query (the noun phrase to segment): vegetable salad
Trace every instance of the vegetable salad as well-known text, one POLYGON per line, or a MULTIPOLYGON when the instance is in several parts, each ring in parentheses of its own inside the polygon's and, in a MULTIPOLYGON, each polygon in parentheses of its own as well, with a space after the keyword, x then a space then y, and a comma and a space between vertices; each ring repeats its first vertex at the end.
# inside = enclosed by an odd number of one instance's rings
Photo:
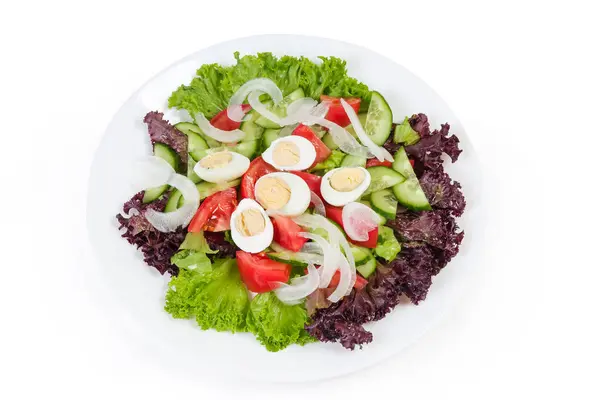
POLYGON ((303 57, 276 57, 269 53, 241 56, 236 52, 234 66, 202 65, 192 82, 173 91, 168 106, 189 111, 190 122, 170 123, 156 110, 144 116, 154 153, 137 162, 133 183, 139 190, 117 217, 123 237, 142 251, 147 264, 171 276, 164 309, 175 318, 194 318, 201 329, 251 333, 270 351, 279 351, 294 343, 302 345, 315 341, 338 342, 349 350, 373 341, 372 334, 361 325, 384 317, 406 295, 415 305, 424 300, 433 278, 457 253, 464 234, 454 220, 462 214, 466 204, 459 185, 443 171, 442 153, 456 161, 460 153, 457 136, 451 135, 447 124, 432 132, 425 114, 403 115, 398 124, 384 96, 347 75, 346 62, 334 57, 322 57, 318 63, 303 57))

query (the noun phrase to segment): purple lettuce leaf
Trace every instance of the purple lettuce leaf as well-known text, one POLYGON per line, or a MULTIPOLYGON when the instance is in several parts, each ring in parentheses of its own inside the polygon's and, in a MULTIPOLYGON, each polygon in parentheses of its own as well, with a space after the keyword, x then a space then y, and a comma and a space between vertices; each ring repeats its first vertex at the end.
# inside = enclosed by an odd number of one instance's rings
POLYGON ((162 143, 170 147, 176 151, 180 158, 181 172, 185 173, 187 171, 188 153, 188 141, 187 136, 175 128, 167 121, 162 118, 164 114, 156 111, 151 111, 144 117, 144 121, 148 126, 148 131, 151 141, 153 144, 157 142, 162 143))
POLYGON ((209 246, 212 250, 216 250, 219 252, 213 255, 217 258, 226 258, 224 257, 232 258, 236 258, 236 253, 239 249, 236 245, 229 241, 225 237, 224 232, 213 232, 205 231, 204 236, 209 246))
POLYGON ((441 167, 437 169, 425 171, 419 180, 420 184, 428 199, 431 206, 435 209, 445 209, 450 210, 453 215, 457 217, 462 215, 466 206, 466 202, 464 196, 461 191, 461 187, 460 183, 452 180, 447 173, 445 173, 441 167))
POLYGON ((441 157, 444 152, 451 158, 452 162, 456 161, 462 151, 458 148, 459 140, 455 135, 448 136, 450 127, 448 124, 443 124, 440 130, 430 132, 428 120, 426 114, 415 114, 409 120, 411 127, 422 137, 416 144, 405 147, 408 155, 423 164, 425 168, 434 169, 441 166, 443 162, 441 157))
POLYGON ((135 245, 143 254, 145 263, 155 268, 162 274, 168 272, 172 275, 178 275, 178 268, 170 262, 171 257, 176 253, 180 245, 186 237, 186 230, 180 227, 177 231, 170 233, 165 233, 157 231, 147 220, 144 216, 145 211, 149 209, 160 211, 164 210, 166 202, 166 198, 160 199, 148 204, 142 204, 143 192, 140 192, 124 204, 123 209, 124 213, 129 214, 132 209, 137 210, 137 214, 127 218, 118 213, 116 217, 120 225, 119 230, 125 229, 122 235, 130 244, 135 245))

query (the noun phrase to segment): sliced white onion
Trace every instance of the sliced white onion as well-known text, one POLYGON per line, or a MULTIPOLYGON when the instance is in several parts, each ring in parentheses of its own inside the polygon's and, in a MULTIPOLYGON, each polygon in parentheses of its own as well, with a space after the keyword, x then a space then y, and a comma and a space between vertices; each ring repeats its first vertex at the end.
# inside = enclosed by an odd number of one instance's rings
POLYGON ((347 131, 342 127, 331 121, 321 118, 313 118, 309 121, 313 124, 318 124, 328 129, 329 132, 333 140, 339 147, 345 153, 366 158, 370 158, 373 156, 367 147, 363 146, 347 131))
POLYGON ((323 254, 323 250, 321 246, 314 242, 306 242, 301 249, 302 252, 318 254, 323 254))
POLYGON ((305 297, 309 295, 317 289, 319 285, 319 274, 314 265, 312 264, 308 264, 308 274, 304 276, 292 279, 291 281, 291 285, 283 284, 278 288, 274 290, 275 294, 281 302, 292 305, 300 303, 305 297))
POLYGON ((140 212, 135 208, 131 208, 128 213, 121 212, 120 214, 123 218, 128 219, 132 217, 140 214, 140 212))
POLYGON ((353 277, 351 269, 346 258, 342 256, 340 259, 340 278, 339 283, 335 290, 328 298, 328 300, 334 303, 338 301, 343 297, 350 293, 354 284, 355 276, 353 277))
POLYGON ((318 215, 304 214, 295 218, 294 221, 300 225, 312 228, 322 228, 327 231, 330 245, 335 248, 341 245, 349 264, 352 276, 352 285, 354 285, 356 278, 356 269, 354 257, 351 251, 351 249, 347 240, 343 233, 330 221, 326 218, 318 215))
POLYGON ((228 118, 234 121, 239 122, 243 121, 246 114, 243 110, 243 108, 241 104, 232 104, 234 105, 230 105, 227 109, 227 112, 228 118))
MULTIPOLYGON (((299 261, 307 263, 311 263, 317 265, 322 265, 324 261, 322 254, 315 254, 314 252, 304 251, 293 253, 293 257, 299 261)), ((273 251, 281 253, 290 253, 290 251, 277 243, 273 241, 270 246, 273 251)))
POLYGON ((362 126, 356 113, 352 107, 342 98, 340 101, 358 137, 363 145, 367 146, 373 155, 380 161, 386 160, 389 161, 394 161, 393 156, 384 148, 375 144, 367 134, 362 126))
POLYGON ((137 191, 143 190, 167 184, 168 181, 175 172, 174 171, 170 164, 160 157, 152 156, 148 156, 138 161, 134 164, 132 184, 137 191))
POLYGON ((198 208, 200 200, 200 195, 195 185, 191 180, 184 176, 179 174, 173 174, 167 183, 181 192, 184 198, 184 205, 175 211, 166 213, 150 209, 146 211, 145 216, 152 226, 161 232, 170 232, 175 231, 178 227, 188 225, 198 208))
POLYGON ((206 136, 223 143, 231 143, 240 141, 246 134, 242 131, 240 129, 236 129, 231 131, 227 131, 219 129, 211 125, 209 120, 201 113, 197 113, 195 116, 196 123, 206 136))
POLYGON ((291 125, 287 125, 282 128, 279 133, 279 137, 281 138, 282 137, 290 136, 296 128, 299 125, 297 124, 293 124, 291 125))
POLYGON ((296 116, 303 115, 310 115, 310 114, 318 104, 316 100, 308 97, 304 97, 296 100, 291 103, 287 108, 287 116, 296 115, 296 116))
POLYGON ((249 104, 251 105, 254 110, 262 116, 279 125, 283 126, 284 124, 281 123, 282 119, 271 111, 267 106, 260 101, 260 96, 265 92, 259 91, 254 91, 249 94, 248 99, 249 104))
POLYGON ((277 104, 282 101, 283 95, 281 91, 272 80, 265 78, 257 78, 247 82, 238 89, 235 94, 231 97, 227 111, 228 117, 234 121, 240 122, 243 118, 243 115, 240 116, 239 112, 231 106, 241 106, 241 105, 249 94, 254 91, 260 91, 268 94, 272 98, 274 103, 277 104))
POLYGON ((379 218, 378 214, 366 205, 358 202, 352 202, 344 205, 342 212, 342 220, 345 232, 352 239, 358 241, 364 241, 368 240, 368 232, 369 232, 378 227, 379 218))
POLYGON ((322 248, 324 261, 319 270, 320 278, 321 278, 319 286, 320 288, 324 288, 328 286, 338 268, 339 260, 342 256, 337 246, 334 248, 330 243, 321 236, 307 232, 302 232, 298 235, 312 240, 322 248))
POLYGON ((326 212, 324 204, 320 197, 314 192, 310 190, 311 198, 311 202, 314 206, 314 212, 319 215, 324 216, 326 215, 326 212))

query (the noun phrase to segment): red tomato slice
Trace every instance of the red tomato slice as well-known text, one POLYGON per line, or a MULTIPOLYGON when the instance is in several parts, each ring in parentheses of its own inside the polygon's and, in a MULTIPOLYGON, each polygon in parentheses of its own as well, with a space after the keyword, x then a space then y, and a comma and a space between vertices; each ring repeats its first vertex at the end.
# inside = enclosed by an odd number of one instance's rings
MULTIPOLYGON (((368 281, 364 278, 358 274, 357 273, 356 280, 354 286, 355 289, 360 290, 364 288, 368 283, 368 281)), ((334 273, 334 274, 330 283, 327 288, 336 288, 339 283, 340 277, 340 272, 339 270, 334 273)))
MULTIPOLYGON (((335 222, 343 228, 343 224, 342 213, 343 207, 335 207, 325 203, 326 214, 327 218, 328 218, 335 222)), ((353 244, 369 248, 374 248, 377 246, 378 232, 378 227, 368 232, 368 239, 365 241, 356 241, 349 238, 347 239, 353 244)))
POLYGON ((320 189, 322 177, 305 172, 299 171, 290 171, 291 173, 296 175, 303 179, 307 184, 310 190, 316 193, 321 198, 321 193, 320 189))
POLYGON ((254 190, 255 185, 257 180, 261 177, 269 173, 272 173, 277 171, 274 167, 267 163, 259 156, 253 160, 250 164, 248 169, 242 177, 241 184, 241 197, 246 198, 255 199, 254 190))
MULTIPOLYGON (((321 97, 321 101, 329 104, 329 109, 325 119, 333 122, 343 127, 350 125, 350 121, 341 103, 339 98, 322 95, 321 97)), ((361 98, 345 98, 346 102, 353 108, 357 114, 360 108, 361 98)))
POLYGON ((412 167, 414 168, 415 161, 413 159, 409 159, 409 161, 412 167))
POLYGON ((305 125, 301 124, 292 132, 292 135, 301 136, 305 138, 311 142, 315 148, 316 152, 316 157, 315 161, 311 167, 323 161, 328 158, 331 153, 331 151, 316 135, 311 128, 305 125))
POLYGON ((290 218, 282 216, 274 216, 272 219, 274 230, 273 240, 278 243, 283 247, 294 252, 299 252, 302 247, 307 241, 308 239, 299 235, 300 232, 304 232, 303 229, 290 218))
POLYGON ((258 293, 262 293, 270 291, 278 287, 278 282, 286 283, 289 279, 291 269, 290 265, 275 261, 270 259, 264 255, 260 254, 253 254, 242 251, 236 251, 236 257, 239 271, 242 280, 250 291, 258 293))
POLYGON ((231 215, 237 206, 237 194, 235 188, 229 188, 209 196, 202 202, 195 215, 188 227, 188 232, 196 232, 205 231, 218 232, 230 229, 230 219, 231 215))
POLYGON ((371 167, 378 166, 392 167, 392 163, 391 161, 383 160, 385 161, 380 161, 376 158, 371 158, 373 159, 368 159, 366 165, 367 168, 371 167))
MULTIPOLYGON (((212 125, 216 128, 227 131, 231 131, 240 128, 241 122, 234 121, 229 118, 227 114, 227 109, 225 109, 216 114, 210 121, 211 125, 212 125)), ((241 105, 243 113, 246 113, 251 110, 251 106, 248 104, 243 104, 241 105)))

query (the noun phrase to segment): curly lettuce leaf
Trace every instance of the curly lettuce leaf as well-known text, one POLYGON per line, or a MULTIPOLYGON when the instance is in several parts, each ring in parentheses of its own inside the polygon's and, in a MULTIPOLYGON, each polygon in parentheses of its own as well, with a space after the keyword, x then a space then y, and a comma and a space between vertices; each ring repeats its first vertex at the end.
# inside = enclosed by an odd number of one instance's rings
POLYGON ((304 57, 283 56, 279 58, 270 53, 259 53, 255 55, 246 55, 241 57, 237 51, 234 55, 237 64, 230 66, 224 66, 217 64, 205 64, 198 69, 195 77, 189 85, 183 85, 173 92, 169 99, 169 107, 174 107, 178 109, 185 109, 192 115, 200 112, 209 118, 227 107, 230 98, 241 85, 254 78, 265 77, 274 81, 282 91, 285 96, 298 88, 302 88, 307 96, 317 99, 323 94, 339 97, 359 97, 368 102, 370 98, 370 93, 367 86, 348 76, 345 61, 335 57, 319 57, 321 62, 316 63, 304 57))
POLYGON ((180 269, 187 269, 191 270, 196 269, 205 270, 210 269, 211 263, 209 259, 205 253, 187 249, 185 250, 181 250, 179 251, 171 257, 171 263, 176 265, 180 269))
POLYGON ((180 246, 180 250, 188 249, 207 254, 214 254, 219 251, 211 249, 204 235, 203 231, 199 232, 188 232, 183 242, 180 246))
POLYGON ((337 168, 341 165, 343 159, 346 155, 345 153, 337 149, 332 151, 329 157, 323 161, 315 165, 310 171, 320 171, 327 172, 332 169, 337 168))
POLYGON ((169 284, 169 290, 166 295, 166 301, 165 310, 176 318, 186 318, 195 317, 198 324, 202 329, 213 329, 220 331, 242 332, 246 330, 246 318, 248 311, 249 301, 246 289, 240 278, 235 259, 216 260, 214 265, 209 268, 182 269, 178 277, 173 278, 169 284))
POLYGON ((377 245, 375 249, 375 253, 380 257, 384 259, 388 262, 396 258, 397 254, 401 251, 401 246, 394 234, 394 232, 392 228, 385 226, 380 226, 379 231, 377 245))
POLYGON ((294 343, 302 345, 316 340, 307 333, 304 328, 308 321, 307 312, 302 304, 292 305, 287 305, 283 303, 277 298, 273 292, 257 294, 250 304, 250 309, 246 320, 248 331, 252 332, 263 345, 270 351, 275 352, 281 350, 294 343))

